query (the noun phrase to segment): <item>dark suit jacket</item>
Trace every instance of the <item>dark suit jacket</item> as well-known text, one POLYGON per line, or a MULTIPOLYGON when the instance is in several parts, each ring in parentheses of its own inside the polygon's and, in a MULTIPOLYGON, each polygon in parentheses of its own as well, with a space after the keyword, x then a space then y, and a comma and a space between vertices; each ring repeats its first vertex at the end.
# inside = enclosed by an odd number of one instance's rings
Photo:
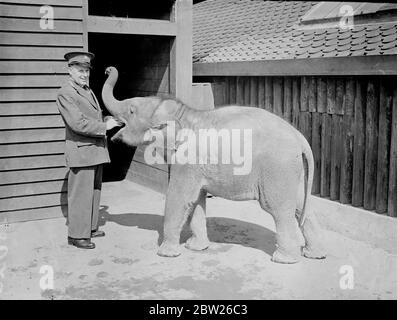
POLYGON ((66 134, 65 136, 66 140, 65 152, 66 162, 67 167, 82 167, 95 165, 110 162, 107 146, 106 135, 106 125, 103 121, 103 116, 98 102, 91 90, 85 90, 71 81, 59 90, 57 98, 57 105, 65 124, 66 134))

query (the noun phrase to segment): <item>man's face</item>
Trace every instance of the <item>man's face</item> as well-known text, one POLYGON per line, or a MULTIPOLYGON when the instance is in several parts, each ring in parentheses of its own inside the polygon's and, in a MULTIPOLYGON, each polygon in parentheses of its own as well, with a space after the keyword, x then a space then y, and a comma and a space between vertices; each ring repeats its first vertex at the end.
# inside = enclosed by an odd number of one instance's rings
POLYGON ((79 85, 83 87, 87 85, 88 86, 89 86, 89 82, 90 70, 89 68, 78 65, 73 65, 69 67, 69 73, 72 79, 79 85))

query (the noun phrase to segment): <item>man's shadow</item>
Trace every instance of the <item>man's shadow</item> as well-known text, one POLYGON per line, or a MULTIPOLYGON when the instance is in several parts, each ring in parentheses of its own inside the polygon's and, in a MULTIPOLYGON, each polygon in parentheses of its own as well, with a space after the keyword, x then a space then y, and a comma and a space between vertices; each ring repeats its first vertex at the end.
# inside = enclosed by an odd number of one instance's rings
MULTIPOLYGON (((208 237, 211 242, 219 243, 238 244, 247 247, 261 250, 271 256, 276 249, 275 244, 276 240, 275 233, 271 230, 259 225, 235 219, 220 217, 209 217, 207 220, 208 237)), ((137 227, 142 229, 156 231, 158 234, 158 246, 163 242, 163 216, 152 214, 138 213, 110 214, 108 211, 109 206, 101 206, 100 213, 100 226, 104 225, 108 222, 113 222, 123 226, 137 227)), ((187 221, 181 233, 180 242, 185 243, 187 239, 191 236, 191 232, 187 221)))

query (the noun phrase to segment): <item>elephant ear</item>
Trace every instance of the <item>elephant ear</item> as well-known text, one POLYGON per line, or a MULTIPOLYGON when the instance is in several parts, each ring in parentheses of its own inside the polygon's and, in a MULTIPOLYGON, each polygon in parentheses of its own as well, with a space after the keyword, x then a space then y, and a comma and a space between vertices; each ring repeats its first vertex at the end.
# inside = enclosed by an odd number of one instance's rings
POLYGON ((162 101, 153 114, 151 118, 151 125, 149 129, 145 133, 145 142, 150 143, 154 141, 154 137, 162 134, 165 144, 168 149, 174 150, 177 148, 176 143, 176 133, 177 135, 176 122, 172 123, 171 121, 175 121, 175 114, 178 110, 179 106, 178 102, 172 99, 167 99, 162 101), (165 132, 165 131, 159 133, 171 123, 171 127, 169 131, 165 132), (168 136, 169 132, 174 134, 172 136, 168 136))
POLYGON ((158 130, 160 130, 164 128, 167 124, 167 121, 172 121, 174 120, 174 116, 177 111, 179 107, 178 103, 174 100, 170 99, 167 99, 162 101, 152 116, 151 120, 153 125, 152 127, 153 129, 162 128, 158 130))

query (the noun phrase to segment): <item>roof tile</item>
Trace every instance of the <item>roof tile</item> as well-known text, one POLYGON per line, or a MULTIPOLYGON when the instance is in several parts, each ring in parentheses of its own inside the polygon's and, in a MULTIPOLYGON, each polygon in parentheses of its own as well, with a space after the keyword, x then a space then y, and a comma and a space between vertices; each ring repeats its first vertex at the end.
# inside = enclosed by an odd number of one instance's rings
POLYGON ((397 34, 392 34, 394 35, 390 35, 382 38, 382 43, 387 43, 392 42, 396 40, 397 40, 397 34))
POLYGON ((396 29, 394 28, 389 29, 384 31, 381 31, 382 36, 387 36, 391 35, 396 34, 396 29))
POLYGON ((393 41, 395 42, 390 42, 386 44, 381 44, 381 48, 384 50, 387 50, 393 48, 397 46, 397 41, 393 41))
POLYGON ((369 38, 371 38, 376 37, 380 35, 380 30, 378 29, 374 29, 376 30, 369 31, 366 33, 366 37, 369 38))
POLYGON ((364 25, 355 25, 353 29, 326 28, 318 24, 316 29, 300 29, 299 20, 305 13, 319 2, 232 0, 208 0, 194 5, 193 28, 193 39, 194 61, 207 62, 232 61, 241 61, 302 58, 362 55, 397 54, 397 23, 381 22, 364 25))

